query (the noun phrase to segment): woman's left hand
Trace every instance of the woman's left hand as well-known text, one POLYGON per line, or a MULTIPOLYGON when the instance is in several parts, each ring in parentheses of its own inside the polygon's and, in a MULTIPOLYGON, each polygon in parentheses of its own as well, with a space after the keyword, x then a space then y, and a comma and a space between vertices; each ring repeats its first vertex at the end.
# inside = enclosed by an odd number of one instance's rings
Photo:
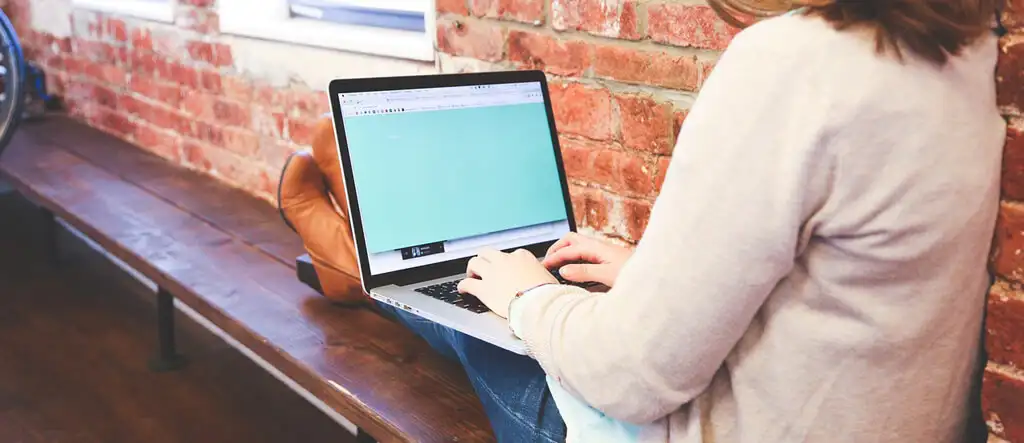
POLYGON ((546 283, 558 284, 554 276, 547 270, 533 254, 525 250, 518 250, 509 254, 494 250, 485 250, 468 262, 467 278, 458 285, 459 292, 474 295, 496 314, 504 318, 508 318, 509 305, 518 293, 546 283))

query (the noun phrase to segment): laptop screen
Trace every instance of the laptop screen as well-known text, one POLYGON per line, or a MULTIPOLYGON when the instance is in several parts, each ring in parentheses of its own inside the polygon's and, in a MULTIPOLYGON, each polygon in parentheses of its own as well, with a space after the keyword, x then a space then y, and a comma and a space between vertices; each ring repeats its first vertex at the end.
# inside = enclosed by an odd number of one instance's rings
POLYGON ((371 275, 375 275, 473 256, 482 248, 508 249, 557 239, 571 231, 540 82, 517 83, 349 93, 341 94, 339 98, 371 275))

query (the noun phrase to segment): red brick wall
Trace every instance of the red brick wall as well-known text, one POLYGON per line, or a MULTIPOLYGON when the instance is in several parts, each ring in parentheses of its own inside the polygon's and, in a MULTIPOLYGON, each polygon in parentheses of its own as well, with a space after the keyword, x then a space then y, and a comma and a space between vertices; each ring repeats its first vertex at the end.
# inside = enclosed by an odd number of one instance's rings
POLYGON ((287 155, 310 141, 310 129, 316 117, 328 110, 325 93, 302 87, 276 89, 256 78, 248 78, 235 72, 230 47, 218 41, 218 17, 213 0, 181 0, 175 25, 80 10, 68 16, 73 35, 58 37, 32 29, 30 14, 52 14, 45 4, 32 9, 34 0, 12 0, 9 8, 28 57, 44 66, 50 91, 62 97, 71 115, 177 163, 206 172, 270 200, 280 168, 287 155))
MULTIPOLYGON (((716 19, 709 8, 692 0, 436 0, 439 13, 437 35, 441 71, 536 68, 548 71, 577 216, 585 228, 631 243, 640 237, 667 166, 678 129, 693 98, 734 31, 716 19)), ((324 94, 301 84, 273 88, 265 79, 242 73, 219 31, 215 0, 181 0, 175 25, 156 24, 135 19, 80 11, 71 15, 72 35, 63 39, 32 29, 29 5, 44 0, 12 0, 9 8, 32 58, 46 66, 52 90, 63 96, 73 115, 182 165, 208 172, 269 200, 283 158, 308 143, 312 121, 328 108, 324 94)), ((999 276, 988 302, 987 344, 990 361, 985 373, 982 408, 995 441, 1024 442, 1024 253, 1024 114, 1024 29, 1003 40, 1005 51, 998 70, 1000 103, 1011 123, 1004 172, 1004 202, 995 244, 993 267, 999 276)), ((1024 27, 1024 3, 1015 0, 1004 18, 1010 28, 1024 27)))
POLYGON ((1008 139, 1005 147, 1002 182, 1003 200, 993 248, 993 268, 998 279, 989 294, 986 328, 986 346, 989 362, 985 372, 982 396, 982 409, 990 430, 994 435, 992 441, 1024 442, 1024 285, 1024 184, 1024 83, 1024 8, 1024 2, 1012 0, 1003 16, 1003 22, 1011 33, 1002 39, 1002 53, 997 71, 998 101, 1009 122, 1008 139))
MULTIPOLYGON (((583 225, 607 236, 631 242, 640 237, 670 155, 677 130, 693 97, 732 33, 705 5, 617 0, 438 0, 439 19, 437 33, 440 56, 452 61, 441 68, 448 71, 519 68, 542 68, 551 74, 553 95, 576 207, 583 225)), ((269 200, 284 157, 308 143, 312 120, 327 109, 326 96, 305 86, 274 88, 261 79, 238 73, 230 46, 221 42, 215 0, 181 0, 174 26, 80 10, 71 15, 72 36, 61 38, 31 28, 29 13, 41 14, 40 0, 14 0, 10 8, 31 58, 45 65, 52 90, 63 96, 72 115, 178 163, 208 172, 269 200)))

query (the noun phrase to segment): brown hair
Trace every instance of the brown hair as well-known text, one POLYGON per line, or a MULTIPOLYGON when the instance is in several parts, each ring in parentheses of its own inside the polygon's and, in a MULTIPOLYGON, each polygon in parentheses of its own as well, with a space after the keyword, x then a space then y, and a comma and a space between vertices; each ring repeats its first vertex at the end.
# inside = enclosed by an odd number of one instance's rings
POLYGON ((991 31, 999 0, 708 0, 711 7, 727 22, 741 28, 749 25, 758 20, 778 15, 799 8, 805 8, 803 13, 822 17, 838 29, 867 28, 874 33, 878 52, 893 51, 898 58, 902 58, 901 48, 907 49, 914 54, 941 65, 985 33, 991 31))

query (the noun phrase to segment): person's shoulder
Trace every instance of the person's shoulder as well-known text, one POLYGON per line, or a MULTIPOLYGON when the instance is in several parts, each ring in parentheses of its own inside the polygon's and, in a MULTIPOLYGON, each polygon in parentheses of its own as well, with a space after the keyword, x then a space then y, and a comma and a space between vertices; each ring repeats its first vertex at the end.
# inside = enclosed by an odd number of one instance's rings
POLYGON ((796 11, 787 14, 760 21, 737 33, 726 52, 741 53, 748 53, 754 51, 771 54, 782 58, 809 56, 820 50, 825 50, 834 44, 835 40, 841 37, 835 29, 823 19, 806 15, 796 11))

